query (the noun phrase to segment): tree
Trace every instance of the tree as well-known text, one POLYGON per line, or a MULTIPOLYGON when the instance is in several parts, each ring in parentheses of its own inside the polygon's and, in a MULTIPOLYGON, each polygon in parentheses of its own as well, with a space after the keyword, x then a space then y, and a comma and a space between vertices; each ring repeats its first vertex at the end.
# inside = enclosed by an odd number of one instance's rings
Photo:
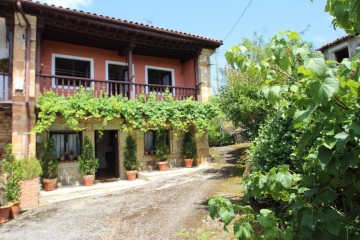
MULTIPOLYGON (((276 161, 267 167, 266 171, 258 171, 252 172, 245 182, 245 186, 247 198, 260 202, 265 208, 258 213, 253 213, 250 207, 239 206, 226 203, 225 199, 219 198, 209 201, 209 208, 211 216, 220 218, 227 226, 234 218, 235 211, 246 216, 235 221, 234 230, 237 237, 243 239, 253 236, 252 226, 257 225, 256 229, 262 229, 258 234, 261 239, 287 239, 292 236, 297 236, 302 239, 360 239, 360 222, 357 218, 360 214, 360 189, 357 185, 360 181, 360 84, 358 80, 360 76, 360 59, 346 60, 340 63, 326 60, 321 52, 312 52, 310 46, 302 41, 298 33, 284 32, 272 39, 271 46, 272 56, 271 60, 260 64, 267 67, 257 69, 257 74, 264 76, 275 73, 274 77, 281 75, 287 79, 276 84, 276 78, 273 82, 271 77, 260 90, 279 116, 292 120, 292 128, 300 132, 297 145, 292 145, 294 151, 288 156, 295 154, 301 165, 297 168, 290 169, 291 164, 278 165, 276 161)), ((249 61, 248 63, 236 62, 242 65, 242 71, 254 71, 250 67, 259 63, 249 61)), ((268 138, 266 145, 277 147, 279 142, 278 138, 268 138)), ((272 150, 264 148, 265 154, 272 150)))
POLYGON ((338 26, 345 30, 348 34, 355 35, 359 35, 360 31, 360 0, 328 0, 325 9, 326 12, 329 12, 330 15, 334 17, 333 22, 334 26, 338 26))
POLYGON ((248 130, 250 135, 254 136, 257 132, 259 126, 263 121, 267 113, 267 104, 264 98, 258 94, 259 88, 263 83, 265 79, 258 75, 255 70, 246 72, 241 71, 250 60, 258 63, 270 57, 270 45, 264 42, 263 37, 259 36, 255 33, 253 39, 243 39, 242 44, 234 46, 226 53, 226 57, 229 67, 223 70, 223 73, 227 81, 220 91, 217 100, 219 106, 227 118, 233 122, 235 126, 245 128, 248 130))

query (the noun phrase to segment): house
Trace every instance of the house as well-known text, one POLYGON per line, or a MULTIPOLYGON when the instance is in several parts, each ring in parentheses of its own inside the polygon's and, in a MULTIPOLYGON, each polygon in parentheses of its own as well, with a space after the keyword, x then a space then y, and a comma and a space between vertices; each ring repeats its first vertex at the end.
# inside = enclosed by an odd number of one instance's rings
MULTIPOLYGON (((74 94, 80 86, 85 88, 94 87, 95 96, 105 89, 106 95, 121 95, 133 99, 138 97, 140 93, 154 91, 161 97, 166 86, 170 90, 174 98, 183 99, 192 96, 195 101, 206 102, 210 94, 210 57, 218 47, 222 45, 221 41, 190 34, 76 10, 54 6, 28 0, 2 0, 0 4, 0 87, 0 147, 3 148, 6 143, 12 143, 14 153, 19 156, 40 156, 45 140, 50 137, 55 138, 58 160, 65 160, 60 165, 59 175, 64 184, 77 184, 79 180, 76 160, 85 136, 90 138, 95 147, 96 155, 101 160, 98 175, 107 178, 123 178, 125 171, 123 164, 123 156, 126 133, 120 130, 117 124, 109 124, 104 129, 95 122, 86 124, 86 130, 78 132, 66 128, 61 118, 57 119, 46 134, 37 134, 32 131, 37 119, 36 105, 39 94, 51 90, 58 94, 66 97, 74 94), (101 129, 102 137, 98 136, 101 129)), ((154 159, 153 153, 155 132, 133 132, 138 144, 138 157, 143 165, 154 159)), ((179 165, 179 140, 174 138, 174 132, 169 128, 168 133, 171 164, 179 165)), ((208 148, 207 137, 205 136, 197 140, 197 157, 200 162, 208 157, 208 148)))
POLYGON ((322 52, 325 56, 328 59, 335 60, 339 62, 340 62, 345 58, 352 58, 356 53, 356 49, 359 45, 360 41, 360 37, 358 36, 346 35, 344 36, 339 38, 318 48, 317 50, 322 52))

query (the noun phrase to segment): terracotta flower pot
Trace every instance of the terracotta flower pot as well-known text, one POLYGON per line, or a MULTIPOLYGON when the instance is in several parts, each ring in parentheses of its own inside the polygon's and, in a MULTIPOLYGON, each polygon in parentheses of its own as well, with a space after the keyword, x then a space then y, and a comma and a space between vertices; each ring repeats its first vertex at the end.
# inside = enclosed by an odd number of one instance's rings
POLYGON ((12 204, 7 204, 9 205, 1 206, 0 207, 0 223, 6 222, 9 218, 10 211, 12 204))
POLYGON ((84 175, 86 176, 82 176, 82 182, 84 186, 92 186, 94 184, 95 176, 96 175, 84 175))
POLYGON ((45 191, 51 191, 56 189, 57 180, 56 178, 52 179, 47 179, 45 178, 42 180, 43 188, 45 191))
POLYGON ((13 204, 10 209, 10 213, 9 217, 15 219, 20 213, 20 202, 17 202, 13 204))
POLYGON ((184 159, 184 163, 186 168, 192 168, 193 163, 193 159, 184 159))
POLYGON ((159 162, 157 163, 159 171, 166 171, 168 167, 168 162, 159 162))
POLYGON ((137 172, 135 171, 126 171, 127 176, 127 180, 130 181, 136 180, 137 172))

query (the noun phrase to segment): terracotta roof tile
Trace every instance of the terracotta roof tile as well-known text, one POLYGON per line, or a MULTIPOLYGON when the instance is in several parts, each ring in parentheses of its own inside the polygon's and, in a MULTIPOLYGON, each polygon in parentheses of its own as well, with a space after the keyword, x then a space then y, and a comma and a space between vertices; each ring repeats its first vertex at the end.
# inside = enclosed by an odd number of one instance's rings
POLYGON ((155 30, 180 36, 187 37, 195 38, 201 40, 209 41, 222 45, 224 41, 201 36, 199 35, 173 30, 165 28, 161 28, 154 26, 137 22, 129 21, 117 18, 106 16, 99 14, 87 12, 85 12, 81 10, 72 9, 68 8, 64 8, 60 6, 56 6, 53 4, 50 5, 46 3, 40 3, 39 1, 27 0, 21 0, 22 2, 36 4, 40 6, 46 6, 54 9, 58 9, 63 11, 67 11, 73 13, 81 14, 85 16, 92 17, 99 17, 107 20, 111 20, 116 22, 119 23, 123 23, 133 25, 136 27, 144 27, 148 29, 149 30, 155 30))
POLYGON ((316 51, 322 51, 334 45, 346 40, 351 38, 355 36, 350 35, 346 35, 344 36, 343 36, 334 40, 334 41, 327 43, 324 45, 316 49, 316 51))

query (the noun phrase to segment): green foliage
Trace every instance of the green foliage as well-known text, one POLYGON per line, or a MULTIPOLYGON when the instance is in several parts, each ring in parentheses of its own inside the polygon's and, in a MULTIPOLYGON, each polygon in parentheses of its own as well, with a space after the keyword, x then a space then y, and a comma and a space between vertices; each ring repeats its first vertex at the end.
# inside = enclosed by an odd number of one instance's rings
POLYGON ((100 120, 105 127, 111 120, 119 119, 119 128, 125 131, 140 130, 144 132, 151 130, 157 130, 170 127, 178 131, 185 131, 192 124, 197 130, 197 136, 201 136, 205 131, 207 127, 208 121, 214 117, 216 113, 214 107, 209 104, 200 103, 189 98, 185 100, 174 100, 170 93, 167 91, 161 100, 157 100, 156 94, 152 93, 148 98, 142 95, 135 99, 130 100, 119 95, 108 97, 104 95, 95 98, 92 91, 85 92, 84 89, 79 89, 74 96, 67 97, 57 96, 56 93, 50 91, 45 94, 39 96, 37 106, 40 110, 34 131, 42 132, 47 130, 59 115, 64 118, 68 127, 74 130, 82 130, 78 123, 93 119, 100 120))
POLYGON ((44 150, 42 154, 40 164, 41 164, 42 172, 42 178, 48 179, 52 179, 56 178, 58 173, 57 174, 59 163, 59 162, 56 157, 56 148, 55 143, 53 138, 49 138, 46 142, 45 145, 44 150))
POLYGON ((30 158, 20 160, 20 165, 22 172, 21 180, 31 180, 38 177, 42 174, 42 170, 40 162, 34 157, 30 158))
POLYGON ((135 170, 138 168, 139 164, 137 160, 136 151, 137 153, 137 147, 136 140, 132 137, 129 134, 126 139, 126 145, 124 155, 124 165, 126 170, 130 171, 135 170))
POLYGON ((294 130, 292 127, 292 119, 285 119, 281 117, 273 116, 272 117, 268 117, 267 121, 261 126, 259 130, 258 135, 254 140, 249 152, 250 159, 256 171, 268 171, 274 166, 285 164, 291 165, 291 169, 297 169, 300 164, 298 159, 296 159, 297 156, 295 152, 298 143, 298 139, 299 131, 294 130))
POLYGON ((167 131, 162 129, 163 130, 158 130, 156 133, 156 139, 155 154, 157 161, 161 162, 166 161, 169 153, 169 148, 167 142, 168 141, 167 137, 167 131))
POLYGON ((225 114, 226 118, 230 120, 238 127, 246 128, 251 136, 255 136, 259 126, 262 123, 268 112, 267 104, 263 96, 258 94, 259 88, 266 79, 255 70, 261 66, 259 64, 249 65, 250 61, 251 60, 258 63, 269 58, 270 56, 270 45, 264 43, 262 36, 257 36, 255 33, 254 40, 244 39, 241 45, 237 45, 230 48, 226 54, 227 63, 232 66, 232 68, 226 69, 224 73, 227 81, 225 85, 220 91, 216 99, 220 109, 225 114), (245 72, 241 70, 248 68, 253 70, 245 72))
POLYGON ((196 154, 196 143, 191 132, 192 131, 187 131, 186 133, 185 131, 184 137, 182 143, 181 154, 184 159, 194 159, 194 158, 196 154))
MULTIPOLYGON (((266 239, 288 239, 293 237, 303 239, 360 239, 360 224, 359 220, 360 210, 360 173, 359 169, 360 159, 360 82, 360 59, 356 58, 338 63, 334 61, 325 61, 324 56, 319 52, 311 52, 309 46, 300 39, 298 35, 291 32, 285 32, 278 36, 273 37, 271 45, 272 57, 266 62, 259 64, 266 67, 256 69, 259 75, 269 77, 262 87, 261 92, 276 112, 275 116, 281 116, 286 120, 292 119, 292 126, 295 130, 283 128, 287 125, 280 126, 277 131, 285 133, 283 137, 274 133, 277 127, 270 122, 278 121, 273 119, 267 124, 275 130, 266 129, 269 137, 262 135, 262 146, 257 157, 268 165, 260 171, 251 173, 246 181, 247 197, 266 209, 271 227, 276 222, 279 228, 271 231, 265 237, 265 229, 261 231, 266 239), (289 155, 286 160, 286 154, 276 161, 275 151, 270 146, 278 147, 289 155), (296 130, 294 137, 287 139, 286 133, 296 130), (282 81, 277 80, 278 75, 283 77, 282 81), (281 144, 286 138, 289 144, 281 144), (299 143, 294 146, 294 141, 299 143), (287 163, 288 165, 277 165, 287 163)), ((266 228, 267 224, 261 216, 256 217, 257 222, 248 221, 253 227, 258 222, 261 226, 266 228)), ((243 71, 255 71, 247 67, 259 63, 251 62, 242 66, 243 71)), ((261 210, 260 215, 265 211, 261 210)))
POLYGON ((2 169, 5 179, 5 202, 12 203, 18 202, 20 198, 20 183, 22 171, 21 172, 20 162, 15 156, 12 152, 12 146, 13 145, 10 144, 6 145, 6 158, 2 160, 2 169))
POLYGON ((261 239, 266 240, 279 239, 288 240, 292 239, 292 228, 289 227, 285 229, 281 228, 278 219, 273 211, 266 209, 262 209, 259 214, 255 215, 252 208, 249 206, 243 206, 231 203, 229 200, 223 197, 213 197, 208 202, 210 216, 214 219, 218 219, 224 223, 224 230, 228 232, 228 225, 233 222, 234 230, 234 236, 238 239, 261 239), (254 226, 256 226, 256 231, 254 231, 254 226), (240 217, 236 217, 237 213, 240 217))
POLYGON ((222 133, 220 131, 220 127, 218 126, 211 126, 213 127, 209 127, 208 136, 208 140, 209 146, 223 146, 230 145, 234 143, 234 139, 231 135, 226 132, 222 133))
POLYGON ((327 0, 327 4, 324 10, 334 17, 333 24, 340 27, 350 34, 355 35, 359 35, 360 31, 360 0, 327 0))
POLYGON ((84 138, 84 142, 79 159, 78 164, 79 168, 79 172, 82 176, 89 175, 95 175, 96 172, 99 166, 99 160, 96 158, 94 149, 90 140, 87 136, 84 138))

